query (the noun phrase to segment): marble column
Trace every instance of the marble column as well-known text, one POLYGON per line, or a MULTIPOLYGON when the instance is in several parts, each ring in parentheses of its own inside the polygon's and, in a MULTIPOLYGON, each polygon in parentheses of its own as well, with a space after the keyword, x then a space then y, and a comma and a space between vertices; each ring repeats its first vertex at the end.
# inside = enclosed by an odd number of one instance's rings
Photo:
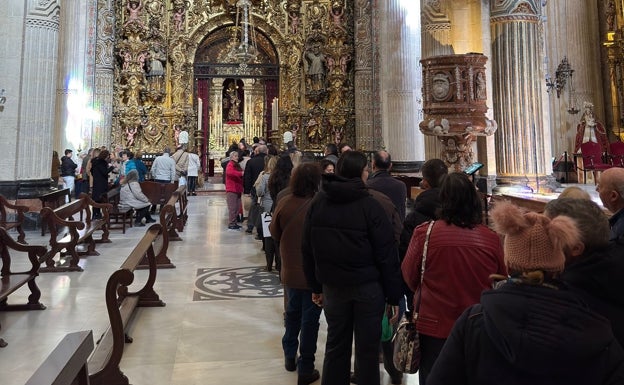
POLYGON ((418 123, 423 119, 422 108, 422 71, 419 64, 420 56, 420 32, 419 1, 412 1, 411 8, 406 8, 405 1, 397 0, 388 0, 379 3, 379 17, 380 23, 379 38, 380 68, 385 69, 380 72, 379 86, 381 99, 382 134, 383 140, 393 160, 393 171, 400 172, 413 172, 418 170, 425 159, 424 147, 424 136, 418 129, 418 123))
POLYGON ((89 32, 88 27, 88 4, 78 0, 64 1, 60 10, 60 27, 59 43, 57 89, 55 125, 55 149, 59 150, 59 154, 66 148, 74 150, 75 161, 77 161, 78 150, 89 147, 91 132, 91 125, 89 117, 91 115, 93 75, 89 78, 87 71, 93 72, 92 61, 88 58, 89 46, 87 36, 89 32))
POLYGON ((521 189, 527 188, 536 191, 546 188, 546 175, 551 175, 551 148, 550 131, 547 126, 543 111, 544 107, 544 74, 541 66, 540 41, 541 0, 519 0, 517 1, 491 2, 492 69, 493 83, 494 115, 498 123, 496 136, 498 183, 502 190, 506 186, 521 189))
POLYGON ((15 115, 12 128, 2 125, 2 139, 0 149, 3 155, 3 165, 0 170, 0 192, 10 199, 35 197, 50 186, 50 174, 52 153, 54 149, 52 141, 54 124, 55 91, 57 75, 57 58, 59 31, 59 2, 55 0, 42 1, 25 3, 17 1, 12 2, 12 10, 24 10, 23 17, 15 16, 15 29, 6 37, 12 36, 13 45, 15 52, 6 53, 12 57, 21 58, 16 68, 6 67, 12 70, 20 69, 14 74, 20 85, 11 89, 9 100, 12 104, 11 109, 15 115))
MULTIPOLYGON (((439 0, 421 0, 421 18, 422 22, 421 29, 421 37, 422 45, 421 50, 423 59, 434 56, 454 54, 451 38, 451 23, 445 9, 443 9, 439 0)), ((444 147, 437 137, 433 136, 424 136, 425 152, 424 159, 441 158, 444 147)))
POLYGON ((97 37, 96 46, 95 69, 94 109, 96 113, 96 118, 93 122, 92 142, 92 146, 110 145, 112 125, 113 103, 114 67, 114 43, 115 45, 114 25, 115 17, 113 0, 97 0, 97 37))
POLYGON ((354 67, 355 77, 354 81, 355 85, 355 111, 356 141, 355 145, 357 149, 366 150, 375 150, 380 143, 376 143, 374 128, 374 88, 373 67, 374 63, 372 25, 373 0, 356 0, 354 6, 355 32, 355 60, 354 67))
POLYGON ((598 43, 601 39, 597 22, 599 20, 598 9, 595 4, 581 0, 556 0, 547 2, 544 10, 545 18, 544 26, 546 51, 545 60, 548 74, 554 79, 556 68, 566 56, 574 72, 571 81, 567 80, 560 96, 554 90, 549 93, 548 101, 550 105, 553 149, 555 156, 560 156, 565 150, 571 154, 574 150, 575 131, 582 114, 584 101, 593 103, 596 116, 602 123, 606 122, 603 94, 596 85, 601 84, 601 64, 599 59, 601 47, 598 43), (570 107, 574 107, 580 111, 575 114, 569 114, 570 107), (572 100, 570 96, 571 85, 574 89, 572 100), (565 35, 565 39, 560 38, 565 35))

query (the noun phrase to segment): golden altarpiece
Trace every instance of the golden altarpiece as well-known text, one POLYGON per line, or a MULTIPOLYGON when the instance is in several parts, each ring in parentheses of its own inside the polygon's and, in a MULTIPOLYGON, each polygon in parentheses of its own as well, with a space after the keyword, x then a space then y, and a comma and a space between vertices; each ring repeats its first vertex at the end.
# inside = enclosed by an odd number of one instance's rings
POLYGON ((145 152, 159 152, 166 145, 175 145, 180 131, 186 129, 193 143, 205 152, 212 151, 219 155, 232 141, 259 136, 278 144, 284 131, 291 131, 299 148, 318 151, 327 143, 354 138, 353 35, 353 4, 344 0, 283 1, 271 0, 123 0, 116 7, 115 75, 112 141, 128 148, 145 152), (248 42, 256 52, 250 60, 237 54, 240 45, 248 42))

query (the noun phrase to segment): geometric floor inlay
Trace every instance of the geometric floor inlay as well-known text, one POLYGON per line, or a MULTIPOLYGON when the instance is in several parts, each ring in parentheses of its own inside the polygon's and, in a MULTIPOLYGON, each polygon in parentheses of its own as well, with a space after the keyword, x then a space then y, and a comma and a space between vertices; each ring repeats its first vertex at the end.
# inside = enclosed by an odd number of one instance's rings
POLYGON ((239 298, 271 298, 283 296, 282 286, 279 280, 278 274, 271 272, 267 272, 263 267, 254 266, 250 267, 226 268, 206 268, 198 269, 193 298, 193 301, 223 300, 239 298))

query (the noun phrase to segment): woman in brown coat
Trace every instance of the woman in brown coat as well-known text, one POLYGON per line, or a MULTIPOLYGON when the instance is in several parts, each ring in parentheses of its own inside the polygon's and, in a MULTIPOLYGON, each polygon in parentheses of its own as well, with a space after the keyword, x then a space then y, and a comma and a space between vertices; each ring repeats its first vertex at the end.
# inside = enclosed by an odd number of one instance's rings
POLYGON ((280 200, 274 211, 270 229, 271 235, 279 247, 282 260, 281 277, 288 299, 285 321, 285 331, 282 341, 283 350, 285 355, 285 366, 288 371, 298 371, 298 384, 303 385, 309 384, 317 380, 320 376, 318 370, 314 369, 315 356, 321 308, 312 302, 312 291, 309 287, 304 274, 301 248, 303 228, 308 207, 320 185, 321 173, 319 166, 313 163, 305 163, 296 168, 293 172, 289 185, 291 193, 280 200), (294 361, 299 349, 299 360, 294 361))

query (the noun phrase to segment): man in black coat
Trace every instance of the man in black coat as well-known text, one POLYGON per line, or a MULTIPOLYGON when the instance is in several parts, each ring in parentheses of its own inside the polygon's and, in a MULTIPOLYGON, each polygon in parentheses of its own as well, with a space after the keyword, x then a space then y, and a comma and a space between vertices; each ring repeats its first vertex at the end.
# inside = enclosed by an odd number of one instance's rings
POLYGON ((77 165, 72 159, 72 155, 73 151, 70 149, 65 149, 64 155, 61 159, 61 166, 60 173, 63 180, 65 184, 65 187, 70 189, 70 196, 73 195, 75 188, 75 177, 77 165))
POLYGON ((391 157, 389 153, 383 150, 375 153, 373 157, 372 168, 372 172, 366 183, 368 187, 384 194, 390 198, 394 204, 399 214, 402 222, 405 218, 407 191, 406 186, 404 183, 392 177, 393 176, 389 172, 392 166, 391 157))
POLYGON ((246 233, 251 234, 254 226, 256 226, 258 221, 260 212, 256 193, 253 187, 256 180, 260 174, 264 169, 264 164, 268 151, 268 146, 260 144, 255 148, 256 155, 249 159, 246 163, 243 176, 243 186, 244 194, 250 197, 251 201, 251 205, 248 216, 246 233))

